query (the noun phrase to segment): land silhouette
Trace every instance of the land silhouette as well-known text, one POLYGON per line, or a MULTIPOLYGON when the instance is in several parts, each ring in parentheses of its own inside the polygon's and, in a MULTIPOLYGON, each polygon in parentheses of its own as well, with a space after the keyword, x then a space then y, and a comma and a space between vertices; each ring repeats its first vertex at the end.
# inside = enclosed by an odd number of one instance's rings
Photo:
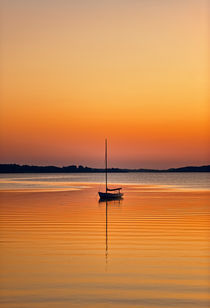
MULTIPOLYGON (((105 168, 93 168, 85 166, 79 165, 80 166, 73 165, 61 167, 55 166, 41 166, 29 165, 7 164, 0 164, 0 173, 101 173, 105 172, 105 168)), ((210 165, 205 165, 203 166, 189 166, 177 168, 161 169, 147 169, 143 168, 137 169, 112 168, 108 168, 107 171, 110 173, 136 172, 192 172, 210 172, 210 165)))

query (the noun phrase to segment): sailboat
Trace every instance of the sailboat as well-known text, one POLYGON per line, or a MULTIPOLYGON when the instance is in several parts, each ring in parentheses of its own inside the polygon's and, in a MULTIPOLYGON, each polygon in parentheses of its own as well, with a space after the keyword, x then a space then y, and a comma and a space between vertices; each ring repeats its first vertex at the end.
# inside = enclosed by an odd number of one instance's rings
POLYGON ((121 194, 121 187, 112 189, 109 189, 107 183, 107 139, 105 139, 105 175, 106 191, 104 192, 98 192, 101 201, 102 200, 109 200, 118 199, 122 198, 123 194, 122 192, 121 194))

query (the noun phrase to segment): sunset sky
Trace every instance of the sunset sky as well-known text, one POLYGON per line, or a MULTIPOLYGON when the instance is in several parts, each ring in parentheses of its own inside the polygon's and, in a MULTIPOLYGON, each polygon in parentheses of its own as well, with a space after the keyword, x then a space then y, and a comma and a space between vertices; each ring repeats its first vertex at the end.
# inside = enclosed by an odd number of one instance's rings
POLYGON ((81 164, 93 167, 104 167, 104 139, 109 138, 109 167, 148 168, 164 168, 188 165, 210 164, 208 143, 209 139, 208 70, 208 0, 102 0, 2 0, 0 4, 0 163, 10 163, 48 165, 61 165, 81 164))

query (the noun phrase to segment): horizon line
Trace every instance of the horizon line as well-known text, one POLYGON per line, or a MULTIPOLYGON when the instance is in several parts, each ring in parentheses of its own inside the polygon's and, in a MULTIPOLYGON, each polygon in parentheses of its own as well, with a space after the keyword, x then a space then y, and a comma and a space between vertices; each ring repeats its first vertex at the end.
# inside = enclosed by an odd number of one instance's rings
MULTIPOLYGON (((83 165, 77 164, 79 165, 74 164, 68 165, 59 166, 55 165, 39 165, 27 164, 7 163, 0 163, 0 167, 9 167, 16 166, 22 168, 26 167, 29 168, 54 168, 58 169, 69 168, 75 169, 75 171, 80 169, 86 169, 102 171, 106 169, 105 168, 95 167, 91 167, 83 165)), ((205 164, 203 165, 185 165, 181 167, 171 167, 163 169, 161 168, 146 168, 142 167, 134 168, 114 167, 108 167, 107 170, 114 170, 137 171, 141 170, 156 171, 165 171, 190 168, 203 168, 210 167, 210 164, 205 164)), ((1 169, 0 171, 1 173, 1 169)))

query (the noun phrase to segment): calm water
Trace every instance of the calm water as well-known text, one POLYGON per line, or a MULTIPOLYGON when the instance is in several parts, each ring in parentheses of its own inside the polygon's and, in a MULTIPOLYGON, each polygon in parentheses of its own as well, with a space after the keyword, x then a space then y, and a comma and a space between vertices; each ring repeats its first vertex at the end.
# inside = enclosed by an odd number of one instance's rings
MULTIPOLYGON (((102 189, 106 177, 101 173, 96 173, 64 174, 66 173, 54 174, 48 174, 0 174, 0 189, 54 189, 65 190, 70 188, 68 187, 74 188, 75 183, 98 183, 98 189, 102 189)), ((111 173, 107 175, 109 183, 121 184, 156 185, 169 186, 178 189, 178 188, 185 189, 210 189, 210 173, 111 173)))
POLYGON ((140 307, 168 307, 209 308, 209 248, 210 192, 209 187, 210 175, 205 173, 149 174, 110 174, 109 179, 112 187, 122 182, 125 195, 123 200, 105 203, 98 203, 97 191, 103 187, 104 174, 54 174, 0 175, 0 213, 1 269, 0 284, 1 290, 0 307, 140 307))

